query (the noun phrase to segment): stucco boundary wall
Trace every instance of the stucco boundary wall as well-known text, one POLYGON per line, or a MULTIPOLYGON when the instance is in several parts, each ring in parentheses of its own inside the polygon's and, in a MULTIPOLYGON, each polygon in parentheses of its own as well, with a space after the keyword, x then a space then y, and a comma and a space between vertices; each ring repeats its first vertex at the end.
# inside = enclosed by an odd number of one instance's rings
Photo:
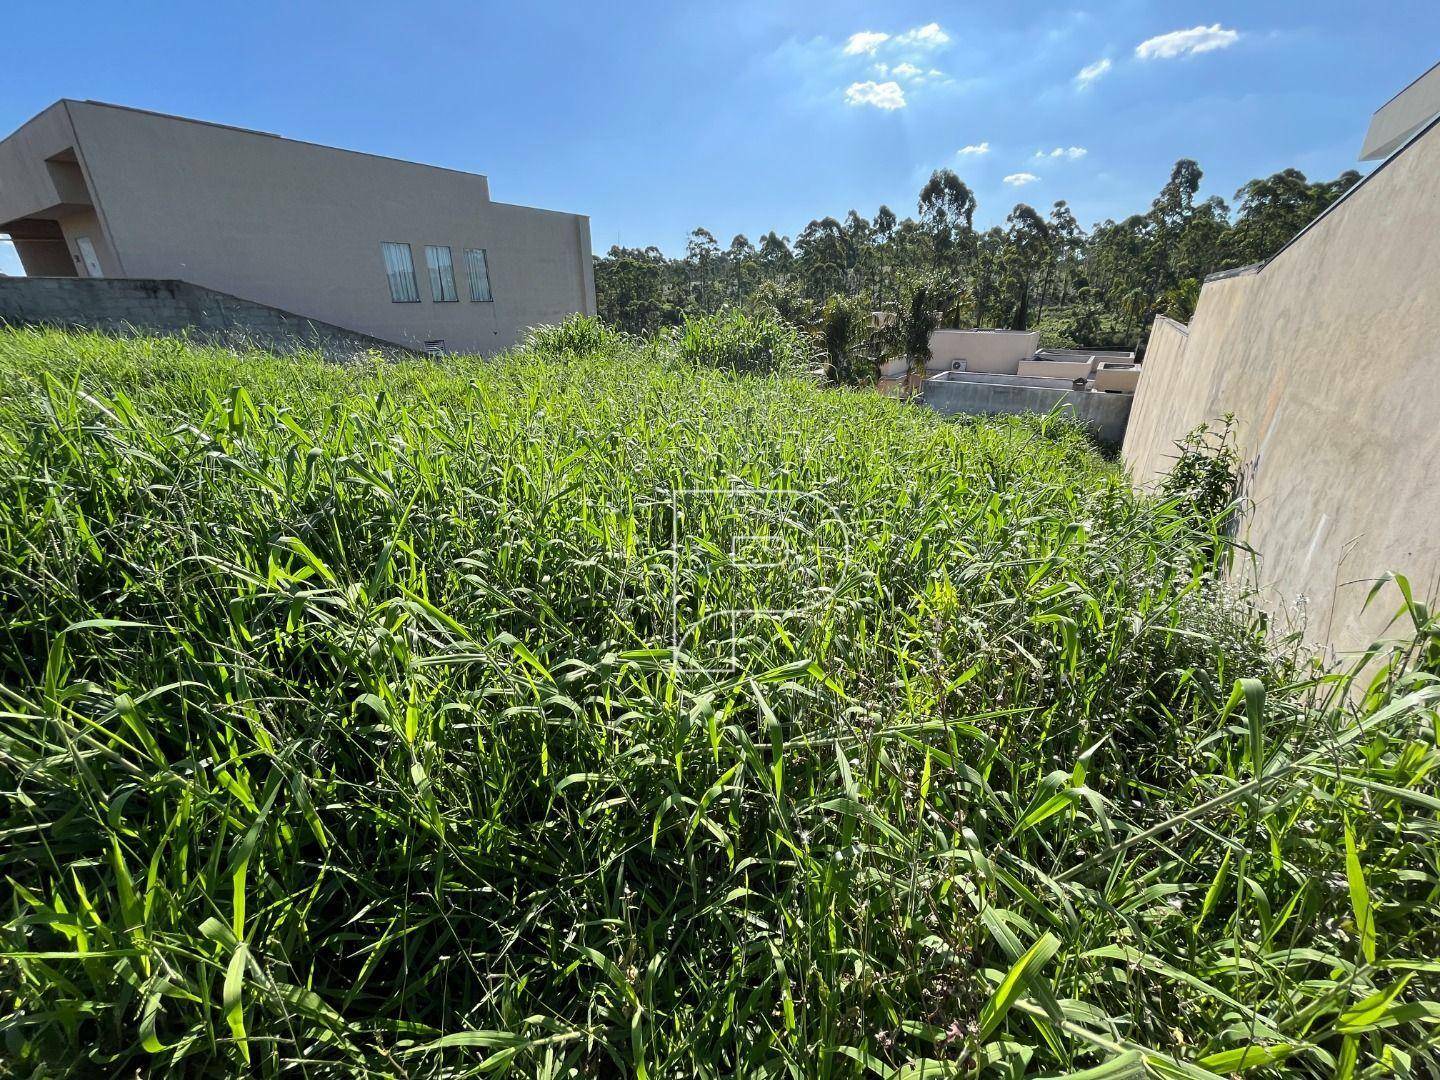
POLYGON ((0 277, 0 323, 91 329, 115 333, 141 332, 165 335, 182 335, 204 342, 238 348, 249 347, 281 352, 315 350, 335 360, 347 360, 368 352, 404 356, 413 350, 338 326, 178 280, 44 277, 0 277))
POLYGON ((1360 650, 1384 635, 1402 599, 1390 588, 1366 608, 1371 585, 1388 571, 1407 575, 1418 598, 1435 596, 1440 575, 1440 125, 1432 124, 1267 263, 1207 280, 1189 326, 1156 320, 1124 442, 1123 458, 1136 485, 1149 488, 1172 463, 1178 442, 1195 426, 1234 413, 1249 511, 1244 537, 1258 557, 1239 561, 1237 571, 1279 619, 1277 630, 1301 629, 1307 641, 1347 654, 1360 650))
POLYGON ((1171 385, 1183 378, 1181 369, 1190 335, 1189 326, 1164 316, 1154 319, 1144 355, 1144 375, 1137 388, 1124 444, 1124 460, 1134 478, 1143 486, 1150 484, 1170 468, 1178 452, 1174 443, 1189 429, 1183 426, 1193 403, 1147 392, 1152 384, 1171 385), (1181 434, 1166 442, 1166 434, 1178 429, 1181 434), (1141 436, 1132 429, 1144 425, 1145 433, 1141 436))
POLYGON ((1057 409, 1067 412, 1090 428, 1100 442, 1113 446, 1121 445, 1132 403, 1132 395, 1064 389, 1042 384, 1064 381, 1010 376, 988 376, 982 373, 947 372, 924 380, 923 398, 926 405, 943 415, 974 414, 988 415, 1030 413, 1045 414, 1057 409))

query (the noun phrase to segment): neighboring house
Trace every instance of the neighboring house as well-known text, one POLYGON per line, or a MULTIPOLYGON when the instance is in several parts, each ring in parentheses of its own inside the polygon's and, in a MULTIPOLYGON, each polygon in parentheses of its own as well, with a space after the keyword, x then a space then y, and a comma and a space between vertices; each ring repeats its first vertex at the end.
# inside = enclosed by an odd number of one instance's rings
POLYGON ((1246 495, 1253 502, 1244 537, 1257 554, 1253 582, 1284 622, 1303 626, 1307 639, 1344 651, 1363 649, 1382 633, 1401 600, 1393 586, 1367 605, 1373 584, 1388 570, 1407 575, 1416 600, 1440 594, 1440 424, 1440 68, 1438 64, 1375 114, 1361 156, 1388 159, 1264 264, 1214 276, 1205 283, 1189 327, 1159 318, 1152 329, 1144 369, 1124 443, 1124 459, 1137 483, 1153 484, 1175 460, 1177 443, 1195 426, 1234 413, 1246 495))
POLYGON ((1039 331, 937 329, 929 335, 930 351, 923 388, 924 403, 944 414, 1048 413, 1056 409, 1064 409, 1089 426, 1103 443, 1120 444, 1143 368, 1131 352, 1093 348, 1053 349, 1039 347, 1039 331))
POLYGON ((512 345, 528 326, 596 311, 588 217, 491 201, 485 176, 286 139, 274 135, 91 101, 61 100, 0 142, 0 235, 9 233, 28 276, 176 279, 415 348, 491 353, 512 345))

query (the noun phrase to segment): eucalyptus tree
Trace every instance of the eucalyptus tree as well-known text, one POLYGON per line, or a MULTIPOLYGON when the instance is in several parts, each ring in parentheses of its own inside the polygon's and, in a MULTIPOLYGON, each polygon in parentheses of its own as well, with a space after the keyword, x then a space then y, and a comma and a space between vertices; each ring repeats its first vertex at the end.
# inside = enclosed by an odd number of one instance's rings
POLYGON ((898 222, 895 213, 886 205, 882 204, 875 214, 872 225, 874 235, 878 243, 883 244, 887 243, 893 235, 898 222))
POLYGON ((887 205, 881 204, 872 221, 871 234, 873 242, 870 251, 870 258, 873 274, 871 283, 873 296, 878 303, 886 296, 886 286, 891 274, 892 257, 891 242, 894 237, 898 222, 895 214, 887 205))
POLYGON ((761 237, 758 253, 758 258, 762 268, 767 275, 780 275, 788 272, 794 260, 794 256, 788 237, 784 237, 773 230, 761 237))
POLYGON ((715 281, 720 261, 720 248, 714 236, 706 229, 702 227, 692 231, 687 241, 685 262, 688 270, 692 293, 703 309, 712 306, 715 295, 715 281))
POLYGON ((873 260, 873 227, 865 217, 853 209, 847 213, 843 226, 846 243, 845 260, 849 291, 858 291, 864 288, 865 284, 873 281, 873 273, 869 273, 869 265, 873 260))
POLYGON ((1133 215, 1120 222, 1107 220, 1098 225, 1092 234, 1086 255, 1087 272, 1101 299, 1110 309, 1125 318, 1129 309, 1123 300, 1133 293, 1143 293, 1147 287, 1146 259, 1149 240, 1149 223, 1143 215, 1133 215))
POLYGON ((843 226, 833 216, 809 222, 796 239, 795 248, 797 260, 805 286, 812 297, 819 299, 836 292, 845 291, 847 274, 850 264, 850 241, 843 226))
POLYGON ((977 201, 973 192, 951 169, 941 169, 934 172, 919 194, 918 207, 921 221, 934 242, 938 264, 958 265, 972 249, 974 216, 977 208, 977 201))
POLYGON ((660 250, 653 246, 643 249, 612 246, 604 259, 598 260, 595 278, 597 306, 615 326, 629 333, 648 334, 673 321, 675 309, 666 299, 666 276, 672 266, 660 250))
POLYGON ((1312 183, 1299 170, 1291 168, 1249 182, 1236 192, 1237 214, 1231 246, 1232 257, 1238 265, 1261 261, 1274 253, 1331 203, 1360 181, 1360 173, 1348 169, 1333 181, 1312 183))
POLYGON ((752 292, 760 277, 760 269, 757 265, 757 252, 750 240, 742 234, 737 234, 732 240, 725 253, 725 260, 728 266, 733 287, 733 299, 742 300, 752 292))
POLYGON ((1034 283, 1038 272, 1051 261, 1051 242, 1048 228, 1043 218, 1028 204, 1017 204, 1008 217, 1006 238, 1010 251, 1018 292, 1010 324, 1012 328, 1023 330, 1029 328, 1029 312, 1034 283))
POLYGON ((1007 240, 1003 231, 996 226, 975 236, 975 256, 969 269, 975 326, 994 326, 1006 321, 1005 298, 1007 240))
POLYGON ((1047 223, 1053 257, 1047 265, 1041 288, 1038 317, 1048 302, 1066 303, 1082 264, 1083 251, 1087 237, 1065 200, 1058 200, 1053 204, 1047 223), (1055 289, 1060 294, 1056 298, 1055 289))

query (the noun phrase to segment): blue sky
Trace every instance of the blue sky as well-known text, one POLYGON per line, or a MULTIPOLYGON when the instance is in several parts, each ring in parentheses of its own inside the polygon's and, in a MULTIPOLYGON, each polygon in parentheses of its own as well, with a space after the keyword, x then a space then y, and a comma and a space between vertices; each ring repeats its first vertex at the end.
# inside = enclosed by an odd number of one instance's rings
POLYGON ((1432 0, 1190 3, 1099 0, 1068 3, 806 2, 459 3, 95 2, 58 29, 52 0, 7 0, 5 57, 0 66, 0 128, 7 132, 58 97, 94 98, 272 131, 279 134, 486 173, 497 199, 589 213, 597 253, 617 242, 680 251, 689 229, 703 224, 725 244, 738 231, 755 238, 772 227, 792 237, 813 217, 888 206, 905 216, 933 168, 954 167, 978 193, 980 223, 998 223, 1018 200, 1043 208, 1065 197, 1084 224, 1145 209, 1178 157, 1194 157, 1206 172, 1205 191, 1229 197, 1244 180, 1290 166, 1327 179, 1353 164, 1370 112, 1440 57, 1440 5, 1432 0))

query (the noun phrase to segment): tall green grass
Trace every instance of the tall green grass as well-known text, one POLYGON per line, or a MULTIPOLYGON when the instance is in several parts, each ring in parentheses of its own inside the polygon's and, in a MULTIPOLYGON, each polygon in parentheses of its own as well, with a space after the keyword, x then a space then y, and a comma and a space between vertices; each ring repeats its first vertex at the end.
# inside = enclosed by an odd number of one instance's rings
POLYGON ((684 361, 733 373, 760 375, 798 376, 816 365, 798 331, 784 320, 731 308, 712 315, 687 316, 682 324, 658 335, 657 346, 666 353, 684 361))
POLYGON ((235 355, 161 340, 0 331, 0 1044, 12 1075, 701 1076, 994 1076, 1431 1075, 1438 1020, 1436 624, 1406 590, 1404 641, 1348 671, 1324 671, 1273 651, 1260 616, 1218 583, 1224 526, 1183 497, 1146 501, 1072 428, 1049 418, 953 424, 876 396, 730 374, 572 329, 501 360, 335 367, 314 359, 235 355))

